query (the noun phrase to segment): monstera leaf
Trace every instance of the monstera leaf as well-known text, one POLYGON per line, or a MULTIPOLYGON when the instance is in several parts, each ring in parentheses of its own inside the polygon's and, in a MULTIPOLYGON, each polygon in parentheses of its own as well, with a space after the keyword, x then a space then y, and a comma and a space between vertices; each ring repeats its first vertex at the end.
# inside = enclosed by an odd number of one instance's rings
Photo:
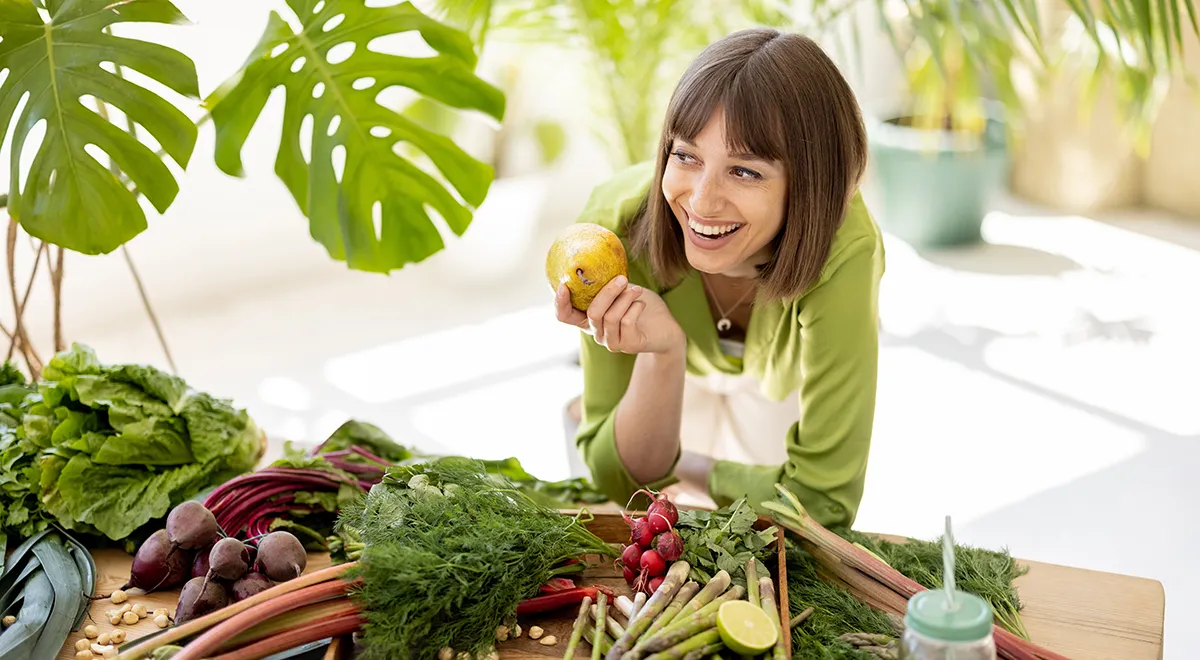
POLYGON ((0 88, 0 146, 4 143, 10 121, 21 99, 26 99, 12 136, 9 211, 28 233, 44 241, 86 254, 107 254, 147 228, 147 220, 136 195, 143 194, 160 213, 170 207, 180 187, 162 159, 124 128, 113 124, 80 99, 89 96, 115 107, 147 131, 180 166, 188 164, 198 131, 188 116, 158 95, 100 66, 104 63, 135 70, 186 96, 199 97, 195 65, 180 52, 157 44, 114 36, 104 29, 120 22, 177 23, 185 18, 168 0, 49 0, 43 4, 50 17, 46 23, 31 0, 0 0, 0 70, 8 69, 0 88), (27 141, 32 129, 44 119, 46 132, 39 146, 27 141), (111 158, 120 176, 85 149, 90 144, 111 158), (21 154, 37 149, 27 172, 20 171, 21 154))
POLYGON ((462 235, 472 219, 472 208, 483 202, 494 175, 490 166, 471 157, 446 137, 428 130, 378 102, 381 91, 398 85, 452 108, 478 110, 500 121, 504 112, 504 94, 475 75, 476 54, 468 35, 428 17, 408 3, 383 7, 367 7, 362 0, 288 0, 298 32, 273 11, 265 32, 241 71, 207 99, 216 129, 216 164, 229 175, 242 175, 241 149, 274 87, 285 87, 282 139, 274 168, 310 221, 310 233, 334 257, 359 270, 387 272, 424 259, 445 247, 428 209, 433 209, 456 235, 462 235), (381 37, 415 30, 437 54, 427 57, 406 57, 372 51, 368 44, 381 37), (442 175, 448 186, 398 152, 404 142, 424 153, 442 175), (301 135, 306 119, 311 123, 311 139, 301 135), (307 159, 300 141, 310 139, 307 159))

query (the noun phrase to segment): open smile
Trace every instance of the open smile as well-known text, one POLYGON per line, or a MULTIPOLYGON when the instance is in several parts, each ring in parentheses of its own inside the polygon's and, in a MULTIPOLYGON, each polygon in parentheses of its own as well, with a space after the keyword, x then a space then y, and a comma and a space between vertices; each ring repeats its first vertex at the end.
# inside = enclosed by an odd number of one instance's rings
POLYGON ((690 242, 698 248, 709 250, 716 249, 727 243, 744 225, 743 223, 703 224, 696 220, 685 210, 687 217, 687 228, 685 232, 690 242))

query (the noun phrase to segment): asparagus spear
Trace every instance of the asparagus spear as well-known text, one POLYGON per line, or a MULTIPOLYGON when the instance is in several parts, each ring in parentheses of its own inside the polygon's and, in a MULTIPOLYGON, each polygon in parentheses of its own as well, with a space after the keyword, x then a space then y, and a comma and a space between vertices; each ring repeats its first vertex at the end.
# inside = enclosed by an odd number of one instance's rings
MULTIPOLYGON (((587 623, 584 627, 582 638, 585 639, 594 639, 595 629, 591 623, 587 623)), ((611 647, 613 642, 612 641, 607 634, 604 634, 601 640, 601 653, 606 653, 611 647)))
POLYGON ((784 647, 785 641, 779 613, 776 606, 774 585, 770 577, 764 577, 759 580, 759 589, 762 607, 776 628, 780 628, 780 633, 773 650, 773 660, 787 660, 784 647))
POLYGON ((727 590, 731 582, 731 578, 728 572, 724 570, 720 570, 691 601, 685 604, 682 608, 667 625, 673 624, 700 610, 718 596, 727 590))
MULTIPOLYGON (((716 654, 720 651, 724 649, 724 644, 719 641, 697 650, 693 650, 683 657, 683 660, 700 660, 716 654)), ((712 660, 720 660, 719 656, 712 660)))
POLYGON ((736 585, 725 593, 715 599, 693 614, 681 619, 678 619, 669 624, 657 633, 656 636, 686 624, 691 621, 696 617, 703 617, 709 615, 715 615, 722 604, 731 600, 740 600, 745 594, 745 590, 741 585, 736 585))
POLYGON ((627 617, 627 622, 631 624, 641 611, 645 604, 648 597, 646 593, 639 591, 634 597, 632 604, 632 611, 627 617))
POLYGON ((625 634, 620 637, 606 656, 606 660, 618 660, 632 649, 637 640, 649 627, 657 615, 666 607, 677 591, 681 588, 691 569, 690 565, 685 561, 679 560, 672 564, 658 590, 648 600, 634 621, 630 622, 625 634))
POLYGON ((702 616, 698 613, 693 615, 686 621, 663 630, 651 638, 641 640, 636 649, 643 654, 657 653, 668 649, 717 625, 717 611, 716 610, 702 616))
POLYGON ((752 603, 758 603, 760 599, 758 584, 757 567, 755 560, 752 557, 747 563, 745 568, 747 596, 747 600, 752 603))
POLYGON ((646 660, 681 660, 689 654, 721 641, 718 630, 714 627, 690 638, 661 652, 649 656, 646 660))
POLYGON ((696 582, 688 580, 679 590, 671 602, 655 620, 642 636, 642 640, 652 636, 674 620, 676 616, 688 602, 692 600, 699 590, 699 586, 696 582))
MULTIPOLYGON (((594 634, 592 638, 592 649, 591 660, 601 660, 601 648, 605 635, 605 627, 608 619, 607 614, 607 595, 603 592, 598 592, 596 610, 596 622, 594 634)), ((586 608, 590 611, 592 607, 586 608)))
POLYGON ((634 615, 634 601, 624 595, 622 595, 616 598, 615 605, 616 609, 629 620, 631 621, 634 615))
POLYGON ((587 624, 588 614, 592 601, 590 597, 585 597, 582 602, 564 655, 564 660, 572 660, 577 645, 583 634, 585 625, 587 624))
MULTIPOLYGON (((607 633, 614 639, 618 639, 624 634, 625 629, 616 618, 610 608, 606 617, 605 628, 607 633)), ((599 620, 598 609, 597 605, 592 605, 591 610, 592 618, 597 621, 599 620)))

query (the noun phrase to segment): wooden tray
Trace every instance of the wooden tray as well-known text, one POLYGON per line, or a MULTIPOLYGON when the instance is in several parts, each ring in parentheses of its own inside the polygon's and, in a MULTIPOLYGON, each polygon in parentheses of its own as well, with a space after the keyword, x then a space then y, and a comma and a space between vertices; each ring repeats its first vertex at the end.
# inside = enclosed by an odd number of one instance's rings
MULTIPOLYGON (((521 637, 498 644, 497 649, 501 657, 507 660, 562 658, 579 608, 569 608, 560 611, 533 616, 520 617, 519 622, 523 632, 521 637), (554 646, 544 646, 528 637, 528 630, 533 626, 542 627, 545 635, 554 635, 558 641, 554 646)), ((782 528, 778 530, 775 546, 778 566, 771 576, 776 586, 776 595, 787 657, 791 658, 790 618, 786 585, 786 555, 782 528)), ((612 563, 592 565, 574 580, 579 586, 602 585, 612 588, 617 595, 633 596, 632 590, 625 581, 621 570, 612 563)), ((595 513, 593 520, 587 523, 587 527, 604 541, 619 544, 629 544, 629 528, 619 514, 595 513)), ((591 644, 582 640, 574 655, 578 658, 591 656, 591 644)), ((769 519, 761 516, 753 528, 761 530, 772 527, 769 519)), ((623 627, 627 622, 618 612, 617 616, 623 627)), ((568 515, 575 515, 576 511, 562 511, 568 515)), ((637 512, 636 517, 645 516, 644 512, 637 512)))

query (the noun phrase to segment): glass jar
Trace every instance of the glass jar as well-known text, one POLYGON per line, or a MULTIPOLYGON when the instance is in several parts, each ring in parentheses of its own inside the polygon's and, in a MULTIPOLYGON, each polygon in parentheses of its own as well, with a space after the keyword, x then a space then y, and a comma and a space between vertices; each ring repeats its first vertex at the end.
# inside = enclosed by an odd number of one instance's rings
POLYGON ((989 603, 976 595, 960 591, 953 594, 953 605, 945 590, 928 590, 914 595, 909 601, 905 617, 905 629, 901 640, 899 656, 901 660, 996 660, 997 654, 992 631, 993 612, 989 603))

